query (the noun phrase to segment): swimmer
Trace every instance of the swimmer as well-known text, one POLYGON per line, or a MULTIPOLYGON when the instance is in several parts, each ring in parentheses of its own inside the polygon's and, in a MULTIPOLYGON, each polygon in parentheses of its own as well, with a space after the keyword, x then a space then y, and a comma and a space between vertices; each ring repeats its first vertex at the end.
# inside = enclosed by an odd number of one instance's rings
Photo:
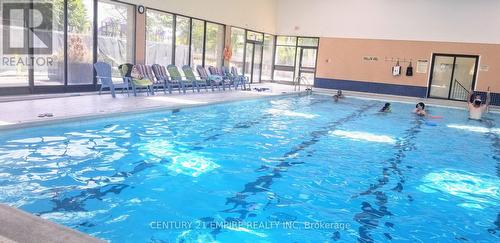
POLYGON ((471 89, 470 94, 468 102, 469 119, 474 120, 482 120, 483 114, 488 112, 489 107, 491 99, 490 88, 488 87, 486 102, 483 104, 482 100, 480 95, 476 95, 471 89))
POLYGON ((418 102, 420 103, 416 104, 416 107, 413 112, 414 113, 419 116, 426 116, 425 104, 422 102, 418 102))
POLYGON ((381 112, 386 113, 391 112, 391 104, 389 103, 385 103, 385 105, 381 108, 379 112, 381 112))
POLYGON ((345 97, 342 92, 342 90, 338 90, 337 92, 338 93, 333 96, 334 102, 338 102, 339 100, 340 99, 345 98, 345 97))

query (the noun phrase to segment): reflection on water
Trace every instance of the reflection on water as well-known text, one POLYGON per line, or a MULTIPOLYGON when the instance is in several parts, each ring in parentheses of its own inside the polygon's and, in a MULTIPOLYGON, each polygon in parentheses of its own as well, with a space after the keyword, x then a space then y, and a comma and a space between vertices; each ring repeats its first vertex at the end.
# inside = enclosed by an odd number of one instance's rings
POLYGON ((362 141, 373 142, 382 143, 395 144, 396 140, 393 138, 389 136, 383 135, 378 135, 370 133, 364 132, 354 131, 350 131, 337 130, 330 132, 330 135, 336 136, 344 138, 351 139, 357 141, 362 141))
POLYGON ((419 190, 426 193, 446 193, 466 200, 465 204, 460 202, 460 206, 466 207, 481 208, 497 204, 500 199, 500 182, 498 178, 493 177, 486 175, 473 174, 461 171, 443 171, 441 172, 435 172, 427 174, 422 180, 423 184, 418 187, 419 190))

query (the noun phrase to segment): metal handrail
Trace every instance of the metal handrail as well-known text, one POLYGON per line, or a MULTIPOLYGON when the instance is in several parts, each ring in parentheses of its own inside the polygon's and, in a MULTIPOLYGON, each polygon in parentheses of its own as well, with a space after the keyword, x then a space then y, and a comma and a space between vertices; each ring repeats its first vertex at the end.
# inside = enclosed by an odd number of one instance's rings
POLYGON ((457 96, 459 100, 460 99, 467 100, 467 98, 470 94, 468 89, 464 87, 464 86, 456 79, 455 78, 452 90, 453 92, 453 97, 455 100, 457 96), (457 89, 458 87, 458 91, 457 89))
POLYGON ((294 91, 301 91, 302 85, 305 85, 306 89, 306 90, 311 91, 312 89, 312 84, 310 84, 308 79, 304 76, 300 76, 296 78, 293 83, 294 87, 294 91))

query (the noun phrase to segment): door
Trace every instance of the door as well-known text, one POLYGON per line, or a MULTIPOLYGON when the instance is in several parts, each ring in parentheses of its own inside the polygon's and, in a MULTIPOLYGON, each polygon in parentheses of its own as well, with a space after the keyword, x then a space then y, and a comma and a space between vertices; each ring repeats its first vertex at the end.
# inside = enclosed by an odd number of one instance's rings
POLYGON ((245 59, 244 74, 248 79, 251 83, 258 82, 262 81, 261 80, 262 59, 263 45, 260 43, 247 42, 246 46, 245 59))
POLYGON ((433 61, 429 85, 429 91, 428 96, 431 98, 435 98, 455 100, 466 101, 468 97, 468 91, 474 87, 477 74, 478 56, 457 55, 441 54, 435 54, 433 57, 433 61))
POLYGON ((305 84, 313 84, 315 76, 316 63, 317 49, 315 48, 309 48, 301 47, 300 50, 298 70, 298 73, 299 77, 303 77, 305 78, 304 82, 308 82, 305 84))

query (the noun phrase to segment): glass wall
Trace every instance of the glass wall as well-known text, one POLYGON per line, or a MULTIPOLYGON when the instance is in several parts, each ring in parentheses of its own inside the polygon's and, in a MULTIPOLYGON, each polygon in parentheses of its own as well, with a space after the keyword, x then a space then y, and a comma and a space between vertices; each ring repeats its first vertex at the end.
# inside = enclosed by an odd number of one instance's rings
POLYGON ((134 63, 135 59, 134 52, 135 48, 135 9, 133 5, 131 5, 105 0, 100 0, 98 3, 98 60, 111 64, 113 67, 113 76, 120 76, 116 66, 126 63, 134 63))
POLYGON ((223 63, 224 40, 225 32, 225 28, 223 25, 211 23, 207 23, 206 29, 205 52, 205 66, 211 66, 222 67, 223 63))
POLYGON ((68 6, 68 47, 67 51, 68 65, 68 84, 72 85, 93 84, 93 52, 94 48, 93 39, 93 20, 94 16, 93 9, 93 0, 73 0, 68 6))
POLYGON ((189 18, 180 16, 176 16, 176 32, 175 59, 175 63, 179 68, 185 65, 189 65, 190 40, 190 24, 191 22, 189 18))
POLYGON ((153 10, 148 10, 146 13, 146 63, 150 65, 155 64, 159 64, 167 66, 172 63, 173 43, 173 15, 153 10))
POLYGON ((276 40, 276 45, 274 67, 274 79, 272 80, 278 81, 293 82, 298 77, 305 77, 308 83, 312 84, 314 81, 316 61, 317 51, 319 40, 318 38, 283 36, 278 36, 276 40))
POLYGON ((191 66, 194 68, 199 65, 203 65, 203 52, 204 48, 205 30, 205 22, 200 20, 194 19, 192 21, 191 46, 191 66))
POLYGON ((264 34, 264 46, 263 55, 262 70, 261 79, 264 81, 268 81, 272 80, 273 68, 274 45, 274 36, 266 34, 265 36, 264 34))
POLYGON ((34 82, 35 86, 60 85, 64 85, 65 83, 64 65, 65 61, 64 42, 64 28, 65 24, 64 19, 64 11, 57 11, 64 8, 64 1, 45 1, 52 4, 52 8, 50 5, 39 5, 36 9, 40 11, 42 15, 33 14, 31 17, 33 22, 39 22, 43 20, 44 16, 52 16, 52 32, 48 32, 43 30, 34 29, 33 41, 35 47, 47 46, 46 40, 51 42, 52 48, 51 54, 47 54, 43 48, 34 48, 33 52, 35 60, 42 60, 44 57, 47 62, 43 65, 33 65, 34 73, 34 82))
MULTIPOLYGON (((5 89, 0 91, 1 94, 23 93, 62 92, 68 90, 95 90, 93 70, 94 54, 96 48, 94 34, 94 18, 95 0, 74 0, 70 1, 54 0, 28 2, 1 1, 0 8, 1 19, 10 20, 2 23, 10 23, 5 26, 1 25, 0 41, 8 45, 2 45, 1 53, 3 60, 0 70, 0 87, 14 87, 17 89, 5 89), (29 23, 33 31, 28 31, 25 23, 29 23)), ((133 17, 134 11, 133 6, 129 12, 133 17)), ((128 47, 134 49, 133 40, 128 47)), ((103 3, 109 7, 110 3, 104 1, 103 3)), ((132 16, 132 26, 134 26, 134 20, 132 16)), ((123 5, 129 7, 133 5, 123 5)))
MULTIPOLYGON (((5 43, 9 45, 7 46, 2 45, 1 51, 2 61, 2 65, 0 65, 0 87, 28 87, 30 84, 29 79, 29 51, 27 43, 28 43, 28 30, 24 24, 26 13, 23 9, 13 9, 9 11, 3 9, 7 4, 2 3, 0 6, 0 19, 10 19, 10 26, 5 25, 3 20, 0 24, 0 39, 1 43, 5 43), (4 29, 8 35, 4 35, 4 29), (18 38, 10 38, 14 36, 18 38)), ((4 90, 6 89, 0 89, 0 92, 4 90)))
POLYGON ((245 34, 245 30, 233 27, 231 27, 231 38, 232 56, 230 62, 230 66, 235 66, 239 71, 241 75, 243 68, 244 64, 245 46, 245 40, 246 36, 245 34))
POLYGON ((297 45, 297 37, 292 37, 278 36, 277 39, 276 48, 275 63, 274 80, 281 81, 287 81, 292 82, 294 78, 295 67, 297 51, 296 45, 297 45))

